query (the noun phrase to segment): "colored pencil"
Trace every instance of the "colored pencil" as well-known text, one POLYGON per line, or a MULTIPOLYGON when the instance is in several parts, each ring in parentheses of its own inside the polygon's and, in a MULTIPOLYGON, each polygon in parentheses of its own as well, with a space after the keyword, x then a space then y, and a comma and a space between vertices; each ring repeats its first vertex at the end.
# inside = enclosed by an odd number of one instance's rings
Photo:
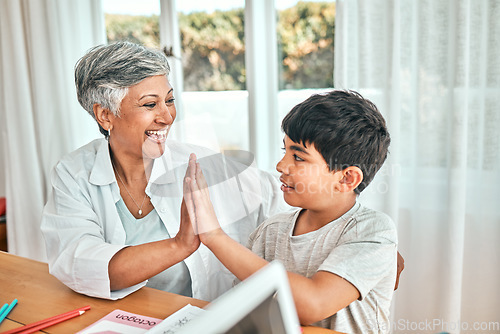
POLYGON ((10 305, 7 303, 5 304, 4 304, 2 308, 0 310, 0 317, 8 307, 10 305))
POLYGON ((4 313, 0 313, 0 323, 1 323, 14 307, 17 304, 18 300, 16 299, 14 299, 10 305, 6 308, 4 309, 5 305, 1 308, 5 311, 2 312, 4 313))
POLYGON ((33 333, 41 329, 52 326, 59 323, 77 316, 82 315, 85 311, 90 309, 90 305, 86 305, 88 306, 83 307, 61 314, 45 319, 17 328, 8 331, 1 334, 24 334, 33 333))

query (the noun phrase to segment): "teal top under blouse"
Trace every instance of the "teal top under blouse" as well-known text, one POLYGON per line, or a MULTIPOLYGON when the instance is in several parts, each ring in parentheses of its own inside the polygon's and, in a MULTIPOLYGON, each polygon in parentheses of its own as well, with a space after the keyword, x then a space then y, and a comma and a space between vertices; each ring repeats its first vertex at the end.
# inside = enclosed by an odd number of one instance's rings
MULTIPOLYGON (((135 245, 167 239, 171 237, 168 232, 155 209, 143 218, 137 219, 132 215, 121 198, 116 204, 119 215, 126 233, 126 245, 135 245)), ((148 280, 146 286, 190 297, 192 297, 191 278, 187 267, 183 260, 148 280)))

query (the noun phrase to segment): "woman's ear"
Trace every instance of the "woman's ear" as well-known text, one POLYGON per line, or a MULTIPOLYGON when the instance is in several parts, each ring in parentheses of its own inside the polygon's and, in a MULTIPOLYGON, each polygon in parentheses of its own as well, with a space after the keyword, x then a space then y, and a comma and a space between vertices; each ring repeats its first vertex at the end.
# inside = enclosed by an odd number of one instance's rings
POLYGON ((342 177, 339 182, 341 192, 349 192, 354 190, 363 180, 363 174, 362 170, 358 167, 354 166, 350 166, 342 170, 342 177))
POLYGON ((104 108, 99 104, 97 104, 97 103, 93 105, 93 110, 95 117, 95 118, 101 127, 109 132, 112 128, 113 124, 112 124, 115 117, 113 113, 108 109, 104 108))

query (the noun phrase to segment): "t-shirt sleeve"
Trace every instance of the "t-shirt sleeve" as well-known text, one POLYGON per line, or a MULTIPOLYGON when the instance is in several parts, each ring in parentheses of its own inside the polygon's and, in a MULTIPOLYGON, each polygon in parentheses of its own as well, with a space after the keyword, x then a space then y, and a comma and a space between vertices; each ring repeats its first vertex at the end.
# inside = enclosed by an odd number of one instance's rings
POLYGON ((393 222, 389 217, 380 213, 375 212, 366 217, 358 217, 352 220, 339 241, 339 245, 334 249, 320 266, 318 270, 330 272, 344 278, 356 287, 360 293, 360 301, 383 279, 390 279, 392 274, 395 280, 395 275, 397 256, 397 233, 393 222))
POLYGON ((246 247, 256 254, 260 256, 260 257, 264 257, 264 244, 262 241, 262 232, 264 228, 266 222, 264 222, 264 223, 257 227, 250 235, 247 242, 246 247))

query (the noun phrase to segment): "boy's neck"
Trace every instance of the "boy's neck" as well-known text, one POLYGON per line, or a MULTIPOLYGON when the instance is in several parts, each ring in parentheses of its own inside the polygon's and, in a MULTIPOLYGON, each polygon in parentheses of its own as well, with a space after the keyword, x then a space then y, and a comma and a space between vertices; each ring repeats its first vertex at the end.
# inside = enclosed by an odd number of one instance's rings
POLYGON ((353 196, 347 196, 336 199, 334 204, 323 210, 304 209, 300 214, 295 225, 293 235, 299 235, 311 232, 317 230, 342 216, 347 212, 355 205, 357 196, 354 193, 353 196))

